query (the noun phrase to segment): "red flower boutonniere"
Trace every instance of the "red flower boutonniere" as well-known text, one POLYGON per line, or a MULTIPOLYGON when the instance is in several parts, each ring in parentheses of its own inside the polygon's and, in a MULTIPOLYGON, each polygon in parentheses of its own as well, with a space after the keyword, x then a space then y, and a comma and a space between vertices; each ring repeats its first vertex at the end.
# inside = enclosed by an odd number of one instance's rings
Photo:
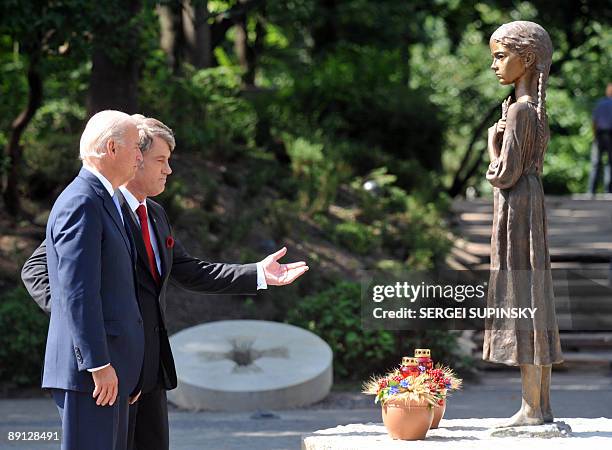
POLYGON ((174 247, 175 241, 173 237, 172 236, 168 236, 166 239, 166 247, 171 249, 172 248, 174 247))

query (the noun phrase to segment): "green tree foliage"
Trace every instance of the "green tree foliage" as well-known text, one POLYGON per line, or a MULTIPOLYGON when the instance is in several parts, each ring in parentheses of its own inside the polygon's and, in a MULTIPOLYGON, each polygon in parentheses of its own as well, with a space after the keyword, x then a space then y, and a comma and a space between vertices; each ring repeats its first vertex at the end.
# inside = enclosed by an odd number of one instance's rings
POLYGON ((48 323, 48 318, 39 310, 24 288, 20 287, 0 295, 0 381, 18 385, 30 385, 39 383, 41 374, 48 323))
POLYGON ((346 379, 361 379, 370 375, 372 371, 394 364, 395 340, 394 335, 387 331, 365 331, 361 330, 360 299, 361 293, 360 285, 355 283, 341 282, 327 290, 303 299, 296 309, 290 311, 287 320, 290 323, 309 330, 316 334, 329 344, 334 354, 334 371, 337 378, 346 379))
POLYGON ((412 356, 415 348, 430 348, 435 361, 450 365, 458 370, 465 371, 471 364, 470 357, 458 356, 457 347, 456 332, 431 330, 394 332, 383 330, 363 330, 361 320, 361 287, 358 283, 340 282, 333 287, 304 298, 297 307, 288 312, 287 322, 306 329, 316 334, 329 344, 333 353, 335 378, 345 380, 363 380, 374 374, 383 372, 387 369, 395 368, 401 361, 401 356, 412 356))
POLYGON ((187 67, 181 77, 175 77, 158 52, 144 63, 149 77, 141 81, 141 93, 142 113, 159 119, 171 125, 182 150, 200 152, 206 155, 215 155, 225 158, 242 148, 254 145, 256 116, 252 105, 241 96, 239 72, 234 68, 223 66, 200 70, 187 67))
MULTIPOLYGON (((450 246, 445 219, 450 198, 472 186, 485 196, 491 188, 483 178, 486 162, 486 129, 499 117, 501 101, 512 92, 500 86, 490 70, 489 36, 502 23, 519 19, 538 21, 550 32, 555 48, 548 91, 548 111, 552 135, 544 167, 545 191, 558 194, 586 191, 592 133, 590 125, 591 108, 610 80, 612 53, 612 10, 607 1, 497 0, 468 1, 460 0, 253 0, 113 1, 57 0, 52 2, 5 0, 0 3, 0 147, 8 149, 0 158, 1 187, 12 186, 12 198, 25 198, 26 217, 34 217, 49 206, 78 168, 77 145, 84 122, 92 110, 92 90, 98 106, 121 108, 138 103, 141 113, 161 119, 176 131, 178 163, 183 154, 202 165, 186 164, 174 174, 162 200, 175 218, 184 208, 187 228, 196 229, 209 249, 243 247, 254 221, 278 242, 287 237, 299 242, 307 226, 315 228, 319 238, 362 260, 364 265, 390 271, 429 268, 442 261, 450 246), (160 25, 160 6, 182 25, 170 49, 160 43, 167 35, 160 25), (235 211, 219 213, 218 197, 240 199, 235 211), (27 102, 40 83, 39 102, 27 102), (219 175, 207 173, 207 166, 224 168, 219 175), (193 42, 189 26, 199 29, 193 42), (41 82, 33 84, 32 69, 41 82), (232 163, 237 171, 225 170, 232 163)), ((297 307, 309 320, 292 315, 290 320, 322 333, 341 358, 339 376, 346 376, 355 362, 369 355, 377 365, 398 351, 389 335, 361 335, 352 299, 356 286, 342 284, 335 287, 328 277, 311 284, 311 295, 297 307)), ((434 342, 454 342, 452 333, 426 337, 434 342)), ((6 200, 2 210, 15 212, 6 200)), ((18 307, 9 313, 23 314, 18 307)))
MULTIPOLYGON (((466 182, 487 191, 479 175, 486 160, 484 149, 486 128, 497 116, 496 106, 510 92, 498 86, 489 69, 488 35, 502 22, 520 19, 540 21, 549 31, 557 48, 549 88, 549 112, 553 134, 544 176, 547 187, 556 192, 573 192, 585 189, 590 144, 589 115, 594 101, 603 93, 610 57, 610 10, 604 1, 558 3, 546 0, 465 2, 460 0, 416 1, 410 2, 353 0, 229 1, 193 1, 191 6, 208 10, 209 46, 218 68, 208 73, 165 66, 166 59, 160 47, 160 24, 155 2, 141 2, 142 12, 134 18, 141 33, 135 37, 122 29, 96 37, 96 30, 108 28, 128 11, 116 2, 93 3, 80 0, 63 0, 59 2, 3 2, 0 11, 0 55, 3 101, 0 111, 0 143, 8 142, 10 124, 28 98, 25 72, 32 55, 40 55, 40 66, 45 82, 45 101, 57 104, 52 109, 65 111, 78 122, 82 121, 93 47, 102 46, 114 62, 136 57, 140 62, 140 110, 174 123, 186 148, 250 147, 255 137, 257 146, 280 153, 298 138, 324 145, 322 152, 328 168, 320 172, 324 178, 332 171, 340 176, 323 184, 320 205, 325 205, 334 186, 382 166, 398 177, 398 185, 408 190, 419 189, 418 175, 424 170, 435 174, 436 183, 424 188, 449 189, 458 170, 471 176, 466 182), (237 26, 245 18, 248 51, 256 51, 254 85, 270 95, 241 93, 240 76, 244 69, 234 51, 237 26), (77 72, 80 85, 72 84, 77 72), (50 87, 46 84, 52 79, 59 81, 50 87)), ((42 141, 54 141, 48 133, 77 134, 79 126, 70 125, 25 135, 24 147, 47 147, 42 141)), ((37 173, 39 162, 30 167, 37 173)), ((4 156, 4 168, 11 163, 4 156)))
POLYGON ((444 184, 449 187, 458 170, 469 172, 460 162, 465 159, 471 176, 467 183, 485 193, 491 190, 482 175, 487 160, 486 151, 486 129, 500 116, 499 103, 511 93, 511 89, 500 87, 489 69, 490 61, 488 38, 500 24, 514 20, 531 20, 540 23, 549 31, 555 47, 547 97, 547 105, 551 131, 551 139, 544 167, 545 190, 550 193, 585 192, 588 177, 590 146, 593 137, 590 128, 591 111, 597 98, 602 96, 609 77, 609 62, 612 58, 611 13, 604 2, 555 2, 545 1, 523 2, 476 2, 472 8, 466 8, 464 2, 447 1, 461 18, 454 22, 444 15, 428 17, 424 25, 425 32, 431 39, 413 46, 411 86, 417 89, 429 89, 431 102, 445 112, 448 125, 445 132, 444 169, 444 184), (464 158, 470 145, 473 151, 464 158))

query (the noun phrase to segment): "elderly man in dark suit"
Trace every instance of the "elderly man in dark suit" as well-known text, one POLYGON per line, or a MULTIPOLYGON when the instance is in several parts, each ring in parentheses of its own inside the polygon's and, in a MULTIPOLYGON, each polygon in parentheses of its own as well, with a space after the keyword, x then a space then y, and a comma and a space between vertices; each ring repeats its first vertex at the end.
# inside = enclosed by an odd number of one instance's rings
MULTIPOLYGON (((142 393, 138 401, 130 409, 130 448, 140 450, 167 450, 169 445, 166 391, 175 388, 177 383, 175 368, 165 324, 166 288, 169 280, 189 290, 206 293, 241 294, 251 294, 270 285, 282 285, 289 284, 309 269, 305 263, 281 264, 277 262, 286 252, 285 247, 256 264, 237 265, 205 262, 189 255, 173 233, 164 209, 150 198, 163 192, 167 178, 172 172, 169 162, 175 143, 172 131, 161 122, 150 118, 140 118, 140 144, 145 162, 131 182, 120 188, 122 209, 136 244, 138 291, 141 311, 144 324, 145 352, 141 381, 142 393)), ((26 263, 22 272, 22 278, 31 295, 43 309, 48 309, 45 276, 44 242, 26 263)))
POLYGON ((49 217, 46 232, 46 255, 51 312, 45 356, 42 387, 50 390, 60 412, 62 423, 62 450, 101 450, 124 449, 127 445, 128 397, 136 391, 141 373, 144 351, 144 329, 136 295, 135 268, 135 251, 130 233, 126 230, 116 193, 118 187, 133 178, 143 157, 139 148, 139 133, 134 119, 118 111, 101 111, 89 120, 81 137, 80 151, 83 167, 78 175, 57 198, 49 217))

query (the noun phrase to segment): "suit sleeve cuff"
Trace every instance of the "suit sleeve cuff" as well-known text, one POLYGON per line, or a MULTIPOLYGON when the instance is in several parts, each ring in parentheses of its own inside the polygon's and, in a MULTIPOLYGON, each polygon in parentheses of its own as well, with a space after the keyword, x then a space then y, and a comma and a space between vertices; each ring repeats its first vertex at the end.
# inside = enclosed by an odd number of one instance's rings
POLYGON ((257 290, 267 289, 267 285, 263 268, 261 262, 256 263, 257 271, 257 290))
POLYGON ((95 372, 105 368, 111 365, 109 363, 102 366, 94 368, 88 369, 86 370, 90 372, 95 372))

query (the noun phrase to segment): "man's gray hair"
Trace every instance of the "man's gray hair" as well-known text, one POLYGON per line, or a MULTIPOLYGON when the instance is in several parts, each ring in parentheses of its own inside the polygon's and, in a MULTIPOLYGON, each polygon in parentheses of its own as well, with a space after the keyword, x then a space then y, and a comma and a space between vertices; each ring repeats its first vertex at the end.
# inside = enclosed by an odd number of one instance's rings
POLYGON ((158 137, 164 140, 168 144, 170 151, 174 150, 176 144, 173 132, 170 128, 160 121, 153 118, 146 118, 143 116, 137 115, 140 116, 138 126, 140 134, 140 141, 139 143, 140 149, 143 153, 150 149, 154 137, 158 137))
POLYGON ((126 130, 126 125, 131 124, 136 125, 135 120, 127 114, 116 110, 106 110, 97 113, 90 118, 81 136, 80 143, 80 157, 83 161, 89 158, 102 158, 106 153, 106 146, 109 140, 124 144, 124 134, 126 130))

